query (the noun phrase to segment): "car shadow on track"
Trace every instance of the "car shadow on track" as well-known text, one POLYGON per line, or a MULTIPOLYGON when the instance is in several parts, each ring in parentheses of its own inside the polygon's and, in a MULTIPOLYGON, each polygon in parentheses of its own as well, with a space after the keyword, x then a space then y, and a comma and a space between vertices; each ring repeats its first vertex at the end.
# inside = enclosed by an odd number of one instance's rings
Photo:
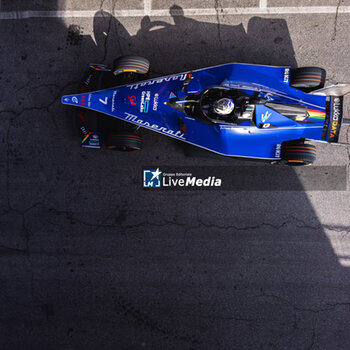
POLYGON ((103 60, 110 60, 120 55, 135 53, 143 55, 151 61, 152 70, 164 75, 190 69, 202 68, 208 66, 234 62, 256 63, 274 65, 287 65, 296 66, 294 51, 285 19, 253 17, 246 23, 247 31, 242 23, 233 25, 203 22, 181 15, 182 8, 174 5, 170 10, 173 21, 152 20, 147 16, 142 18, 139 29, 135 35, 130 35, 121 22, 105 11, 97 12, 94 21, 94 33, 96 48, 99 52, 104 52, 103 60))

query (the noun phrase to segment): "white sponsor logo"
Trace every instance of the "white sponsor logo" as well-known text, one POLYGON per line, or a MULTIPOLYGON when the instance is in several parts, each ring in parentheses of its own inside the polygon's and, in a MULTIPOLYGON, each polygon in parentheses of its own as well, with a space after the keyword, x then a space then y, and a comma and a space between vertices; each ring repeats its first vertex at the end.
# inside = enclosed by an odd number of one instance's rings
POLYGON ((75 96, 72 97, 72 102, 78 104, 78 98, 75 96))
POLYGON ((262 127, 265 128, 269 128, 270 126, 270 124, 269 123, 265 123, 265 125, 264 123, 262 127))
POLYGON ((164 82, 167 82, 177 80, 185 80, 187 74, 181 74, 179 75, 175 75, 162 78, 159 78, 146 81, 128 85, 126 86, 130 88, 130 90, 135 90, 141 87, 152 85, 156 83, 157 84, 164 82))
POLYGON ((141 97, 140 108, 140 112, 143 113, 148 113, 149 109, 149 105, 150 101, 151 93, 150 91, 142 91, 141 97))
POLYGON ((85 137, 88 133, 85 127, 83 126, 81 127, 80 128, 80 129, 82 132, 85 137))
POLYGON ((261 116, 261 120, 264 124, 266 120, 268 120, 271 115, 271 113, 267 111, 266 112, 266 113, 261 116))
POLYGON ((64 101, 67 102, 69 101, 69 98, 64 98, 64 101))
POLYGON ((153 101, 153 110, 156 111, 157 111, 158 105, 158 101, 159 95, 157 92, 154 96, 153 101))
POLYGON ((265 94, 264 98, 265 97, 267 101, 273 101, 274 99, 274 97, 269 93, 265 94))
POLYGON ((116 108, 115 105, 115 97, 117 93, 117 91, 116 89, 113 93, 112 98, 112 112, 114 112, 116 108))
POLYGON ((153 129, 167 135, 182 139, 184 140, 185 138, 183 133, 179 130, 175 132, 175 131, 164 127, 160 127, 160 126, 156 124, 152 124, 141 119, 139 117, 126 112, 123 113, 126 115, 126 120, 147 128, 153 129))
POLYGON ((281 153, 281 144, 277 144, 276 146, 275 155, 276 158, 279 158, 281 153))
POLYGON ((290 82, 289 81, 289 75, 290 69, 288 68, 287 67, 284 71, 284 80, 282 80, 286 83, 290 82))

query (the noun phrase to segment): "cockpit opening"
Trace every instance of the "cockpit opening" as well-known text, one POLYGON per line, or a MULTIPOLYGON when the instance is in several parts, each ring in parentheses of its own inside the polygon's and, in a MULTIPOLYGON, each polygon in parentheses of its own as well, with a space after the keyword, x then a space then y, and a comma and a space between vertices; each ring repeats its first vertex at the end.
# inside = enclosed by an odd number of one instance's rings
POLYGON ((228 88, 222 86, 218 86, 207 89, 200 93, 188 95, 182 100, 171 99, 167 104, 172 107, 190 116, 211 124, 237 124, 241 121, 253 120, 254 104, 252 104, 252 97, 241 90, 228 88))

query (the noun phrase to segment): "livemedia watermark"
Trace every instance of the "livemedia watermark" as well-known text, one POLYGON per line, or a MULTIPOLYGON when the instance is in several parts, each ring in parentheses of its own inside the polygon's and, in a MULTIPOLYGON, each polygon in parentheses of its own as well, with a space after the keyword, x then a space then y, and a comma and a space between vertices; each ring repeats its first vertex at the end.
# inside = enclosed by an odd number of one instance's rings
POLYGON ((299 167, 263 165, 259 166, 197 166, 189 167, 153 166, 142 167, 142 187, 146 190, 221 190, 246 191, 346 191, 348 174, 346 166, 309 166, 299 167))

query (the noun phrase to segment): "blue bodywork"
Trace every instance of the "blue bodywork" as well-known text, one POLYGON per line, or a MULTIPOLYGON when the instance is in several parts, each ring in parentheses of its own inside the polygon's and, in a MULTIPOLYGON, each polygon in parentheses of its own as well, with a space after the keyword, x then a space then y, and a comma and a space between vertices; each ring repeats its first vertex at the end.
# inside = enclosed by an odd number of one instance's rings
POLYGON ((62 96, 62 103, 92 109, 141 126, 160 133, 223 155, 232 156, 259 158, 275 160, 280 159, 282 142, 301 138, 322 141, 322 137, 326 119, 326 96, 321 96, 309 94, 290 86, 290 67, 279 67, 232 63, 148 80, 104 90, 81 94, 62 96), (209 88, 218 87, 226 87, 274 104, 292 104, 306 106, 308 111, 312 111, 316 117, 309 116, 305 121, 299 122, 281 114, 262 103, 254 105, 253 118, 239 123, 219 123, 211 124, 187 114, 169 105, 168 101, 181 101, 191 94, 198 94, 209 88))

